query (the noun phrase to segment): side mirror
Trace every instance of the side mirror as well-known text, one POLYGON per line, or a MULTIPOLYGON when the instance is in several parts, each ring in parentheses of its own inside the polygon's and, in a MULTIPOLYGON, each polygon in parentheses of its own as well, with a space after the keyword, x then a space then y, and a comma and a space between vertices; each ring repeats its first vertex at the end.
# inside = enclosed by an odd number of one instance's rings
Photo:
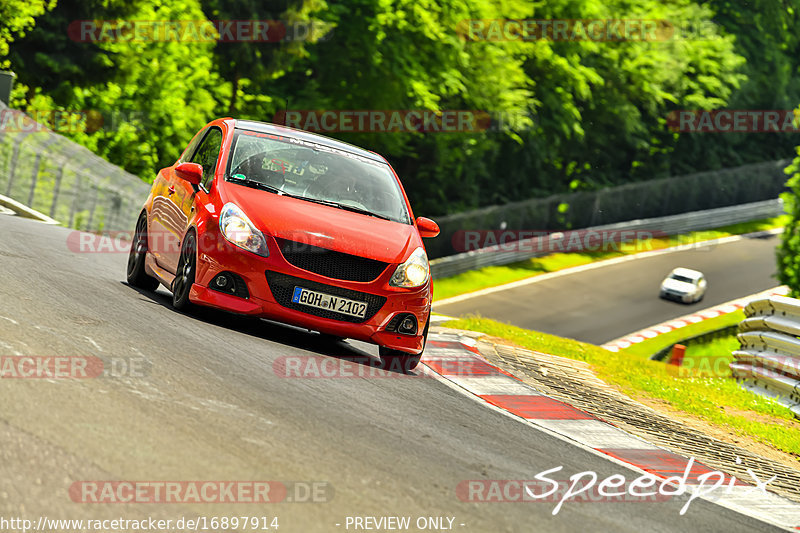
POLYGON ((428 218, 423 217, 419 217, 415 220, 420 234, 422 238, 432 238, 438 236, 440 232, 439 226, 432 220, 428 218))
POLYGON ((175 172, 178 177, 194 185, 199 185, 202 179, 203 169, 200 164, 189 162, 184 162, 175 167, 175 172))

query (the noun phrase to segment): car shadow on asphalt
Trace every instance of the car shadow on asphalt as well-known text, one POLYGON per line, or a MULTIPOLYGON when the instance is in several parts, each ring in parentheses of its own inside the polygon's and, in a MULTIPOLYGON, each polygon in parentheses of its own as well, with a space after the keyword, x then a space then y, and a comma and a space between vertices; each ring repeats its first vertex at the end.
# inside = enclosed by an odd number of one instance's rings
MULTIPOLYGON (((404 374, 400 369, 386 367, 380 358, 356 347, 341 339, 310 331, 306 329, 265 319, 236 314, 212 308, 194 305, 190 310, 180 311, 173 308, 171 295, 161 287, 156 292, 140 289, 121 280, 122 285, 139 293, 144 301, 161 306, 176 314, 211 325, 234 331, 253 337, 303 350, 323 356, 331 357, 390 373, 404 374)), ((408 373, 409 377, 417 376, 419 369, 408 373)))
POLYGON ((768 240, 777 238, 778 235, 774 233, 769 230, 761 231, 746 234, 742 237, 749 239, 753 239, 768 240))

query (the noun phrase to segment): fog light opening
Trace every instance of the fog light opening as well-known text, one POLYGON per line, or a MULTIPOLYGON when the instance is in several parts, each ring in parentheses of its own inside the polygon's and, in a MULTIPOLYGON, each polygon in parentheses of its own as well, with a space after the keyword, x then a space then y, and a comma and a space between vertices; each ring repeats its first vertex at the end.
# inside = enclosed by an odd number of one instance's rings
POLYGON ((209 284, 210 289, 232 295, 242 298, 247 299, 249 298, 249 292, 246 284, 240 276, 231 272, 222 272, 214 277, 209 284))

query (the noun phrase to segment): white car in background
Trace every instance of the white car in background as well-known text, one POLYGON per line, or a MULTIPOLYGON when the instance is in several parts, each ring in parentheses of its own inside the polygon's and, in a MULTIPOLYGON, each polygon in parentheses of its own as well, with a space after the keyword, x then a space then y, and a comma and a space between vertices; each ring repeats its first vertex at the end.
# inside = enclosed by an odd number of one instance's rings
POLYGON ((662 282, 660 292, 660 297, 684 303, 691 303, 700 301, 703 297, 707 287, 707 283, 703 274, 698 271, 686 268, 678 267, 673 270, 662 282))

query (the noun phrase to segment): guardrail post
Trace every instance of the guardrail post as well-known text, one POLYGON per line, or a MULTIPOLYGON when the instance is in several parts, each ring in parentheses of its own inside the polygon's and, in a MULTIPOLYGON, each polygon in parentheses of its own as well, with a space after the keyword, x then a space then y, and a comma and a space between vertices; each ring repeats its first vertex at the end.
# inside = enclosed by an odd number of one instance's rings
POLYGON ((55 142, 59 138, 55 136, 52 136, 40 147, 41 149, 37 151, 34 162, 31 178, 31 183, 27 205, 32 207, 35 193, 36 186, 38 181, 38 176, 41 163, 42 154, 47 147, 55 142))
POLYGON ((10 196, 12 185, 14 181, 15 177, 15 171, 18 161, 20 147, 24 139, 27 134, 24 133, 14 139, 14 145, 10 162, 8 182, 6 190, 6 196, 10 196))
POLYGON ((50 214, 51 218, 55 218, 55 214, 59 195, 60 191, 61 183, 63 176, 63 166, 58 166, 56 173, 56 179, 54 188, 52 204, 51 203, 50 214))
POLYGON ((9 105, 11 92, 12 92, 14 80, 16 77, 16 73, 9 71, 0 71, 0 102, 2 102, 6 105, 9 105))

